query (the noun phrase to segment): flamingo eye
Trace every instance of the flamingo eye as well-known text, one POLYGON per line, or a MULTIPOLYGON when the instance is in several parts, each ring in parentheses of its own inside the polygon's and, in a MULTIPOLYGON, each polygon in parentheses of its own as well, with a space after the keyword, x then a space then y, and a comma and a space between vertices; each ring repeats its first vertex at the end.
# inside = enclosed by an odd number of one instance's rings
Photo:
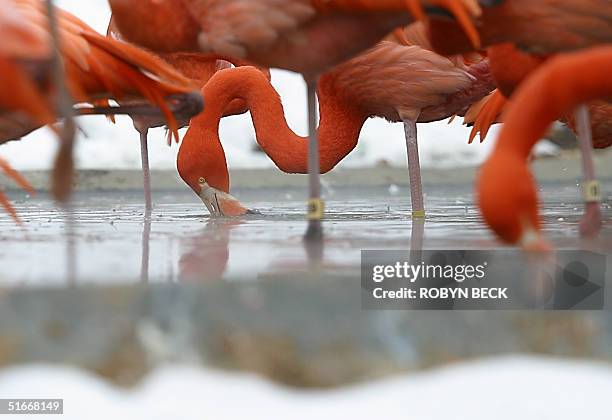
POLYGON ((205 179, 204 177, 200 177, 199 180, 199 184, 202 185, 206 183, 205 179))

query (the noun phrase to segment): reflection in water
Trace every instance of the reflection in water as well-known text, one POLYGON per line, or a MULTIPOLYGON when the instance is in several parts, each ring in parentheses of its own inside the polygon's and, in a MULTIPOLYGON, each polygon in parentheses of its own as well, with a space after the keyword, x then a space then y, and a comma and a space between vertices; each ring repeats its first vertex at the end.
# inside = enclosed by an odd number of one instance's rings
MULTIPOLYGON (((138 281, 174 281, 180 278, 200 281, 204 278, 260 279, 268 276, 284 278, 298 272, 323 277, 328 275, 359 276, 361 249, 383 249, 416 250, 426 247, 433 249, 498 249, 500 245, 481 222, 473 205, 466 217, 465 206, 456 204, 455 189, 442 197, 429 197, 430 211, 427 220, 409 220, 405 213, 410 203, 389 197, 386 189, 380 189, 380 195, 332 202, 328 213, 324 246, 307 249, 302 241, 303 218, 301 202, 281 202, 264 191, 256 199, 267 200, 260 208, 265 215, 246 217, 242 220, 210 221, 202 211, 189 202, 192 195, 171 193, 159 195, 156 210, 149 219, 144 218, 141 195, 82 193, 76 195, 71 213, 58 218, 57 206, 50 198, 42 197, 18 203, 18 211, 27 230, 28 241, 23 241, 23 233, 8 216, 0 214, 3 245, 0 249, 1 268, 0 285, 67 285, 67 277, 77 278, 80 285, 87 283, 110 284, 138 281), (70 217, 79 225, 77 230, 69 226, 70 217), (23 264, 34 259, 38 264, 23 264)), ((561 249, 580 249, 585 245, 575 236, 567 233, 578 230, 579 216, 571 211, 579 204, 568 201, 568 197, 548 190, 554 200, 547 203, 547 235, 561 249)), ((604 254, 612 247, 612 230, 604 228, 601 238, 589 248, 604 254)), ((542 284, 544 297, 550 287, 542 284)), ((575 190, 571 190, 566 195, 575 196, 575 190)))
POLYGON ((580 250, 559 250, 554 252, 544 253, 532 253, 527 255, 527 274, 523 278, 529 283, 525 288, 529 293, 530 302, 536 307, 550 309, 604 309, 606 282, 606 264, 607 256, 603 253, 580 250))
POLYGON ((425 223, 425 218, 418 217, 420 218, 412 218, 411 237, 411 251, 419 251, 423 250, 424 235, 425 223))
POLYGON ((229 257, 229 244, 231 231, 244 223, 243 221, 230 219, 221 220, 211 219, 199 235, 185 241, 185 245, 186 251, 183 251, 179 262, 180 280, 185 282, 196 281, 218 280, 222 278, 227 268, 229 257))
POLYGON ((150 209, 146 209, 144 216, 144 223, 142 237, 142 246, 141 269, 141 283, 148 283, 149 281, 150 248, 150 242, 151 226, 152 222, 151 219, 152 213, 150 209))
POLYGON ((305 238, 303 241, 306 254, 309 266, 311 270, 314 270, 321 267, 324 257, 325 237, 321 238, 309 239, 305 238))
POLYGON ((63 207, 64 217, 66 247, 66 276, 68 285, 74 286, 77 282, 77 248, 76 241, 77 231, 76 220, 72 206, 68 203, 63 207))
POLYGON ((419 265, 423 258, 423 246, 424 238, 425 218, 417 218, 413 217, 412 220, 411 232, 410 245, 410 263, 413 265, 419 265))
POLYGON ((522 278, 524 290, 527 292, 526 300, 536 307, 542 307, 551 301, 553 292, 555 285, 555 281, 551 273, 555 268, 555 257, 553 253, 541 253, 528 253, 525 255, 526 269, 526 274, 522 278))

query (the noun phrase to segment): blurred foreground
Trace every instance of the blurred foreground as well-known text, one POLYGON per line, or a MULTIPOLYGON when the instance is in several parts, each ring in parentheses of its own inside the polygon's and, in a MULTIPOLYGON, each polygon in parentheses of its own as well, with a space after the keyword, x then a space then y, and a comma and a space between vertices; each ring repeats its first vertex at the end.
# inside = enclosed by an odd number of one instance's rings
MULTIPOLYGON (((17 228, 6 215, 0 215, 0 288, 0 392, 3 396, 65 398, 65 418, 200 418, 211 414, 216 418, 291 418, 334 417, 370 418, 378 413, 390 418, 467 418, 538 419, 608 418, 604 401, 612 389, 612 316, 607 312, 489 312, 363 311, 360 304, 360 250, 365 249, 409 249, 415 246, 405 169, 382 168, 337 171, 324 178, 328 209, 325 248, 314 254, 302 245, 304 178, 270 171, 234 171, 235 196, 261 213, 236 220, 212 221, 200 201, 171 173, 157 173, 154 179, 156 208, 150 220, 144 218, 139 172, 82 172, 73 206, 76 229, 72 236, 77 252, 75 280, 67 282, 65 225, 62 213, 46 195, 26 199, 21 192, 11 192, 26 229, 17 228), (285 385, 319 390, 298 391, 251 377, 252 372, 285 385), (481 358, 520 353, 533 357, 473 361, 481 358), (578 360, 547 360, 541 356, 570 357, 578 360), (434 372, 413 372, 434 367, 434 372)), ((424 174, 428 213, 420 246, 436 249, 500 249, 499 244, 481 222, 471 190, 475 170, 428 171, 424 174)), ((582 208, 577 180, 579 169, 575 158, 541 160, 535 165, 541 182, 546 234, 559 249, 591 249, 607 255, 609 268, 612 245, 611 196, 605 194, 604 213, 605 226, 599 239, 588 241, 578 239, 577 226, 582 208)), ((610 168, 600 164, 605 192, 611 190, 610 168)), ((26 174, 40 188, 48 174, 26 174)))

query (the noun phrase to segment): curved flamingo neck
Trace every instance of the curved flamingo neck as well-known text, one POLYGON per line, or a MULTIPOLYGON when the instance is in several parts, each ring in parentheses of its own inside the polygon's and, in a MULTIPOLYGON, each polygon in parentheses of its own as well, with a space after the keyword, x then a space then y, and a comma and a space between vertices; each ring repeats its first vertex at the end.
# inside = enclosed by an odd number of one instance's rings
MULTIPOLYGON (((216 188, 229 188, 229 177, 225 163, 225 158, 218 134, 219 124, 227 105, 237 98, 245 100, 251 113, 258 143, 264 151, 282 171, 289 173, 307 173, 308 149, 308 138, 295 134, 287 124, 280 97, 265 76, 253 67, 241 67, 221 71, 214 75, 202 90, 205 100, 205 111, 191 121, 190 129, 183 142, 179 156, 179 171, 185 180, 184 171, 198 172, 198 177, 204 177, 210 185, 216 188)), ((320 84, 320 107, 321 117, 319 135, 321 158, 321 173, 328 172, 356 146, 361 129, 367 117, 363 112, 342 100, 333 90, 332 83, 323 79, 320 84)))

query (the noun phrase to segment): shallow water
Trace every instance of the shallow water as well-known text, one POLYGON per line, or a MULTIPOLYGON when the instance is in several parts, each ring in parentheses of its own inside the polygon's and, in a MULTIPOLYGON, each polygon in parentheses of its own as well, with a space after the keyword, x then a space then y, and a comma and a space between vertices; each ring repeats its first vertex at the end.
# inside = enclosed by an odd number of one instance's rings
MULTIPOLYGON (((190 192, 157 193, 154 197, 155 207, 150 224, 145 222, 141 193, 82 193, 75 196, 72 213, 77 224, 72 236, 76 254, 73 280, 79 284, 94 283, 103 284, 151 282, 207 281, 221 278, 246 281, 305 272, 313 268, 313 260, 304 247, 301 236, 306 226, 303 217, 303 190, 262 190, 235 191, 242 202, 262 213, 235 220, 211 220, 205 209, 190 192)), ((426 203, 428 211, 422 244, 412 238, 419 230, 409 216, 409 193, 407 189, 381 188, 326 190, 327 204, 326 238, 320 261, 314 261, 314 265, 328 274, 359 276, 361 249, 406 249, 421 246, 427 249, 494 249, 501 246, 481 222, 470 189, 427 187, 426 203)), ((67 246, 64 214, 48 197, 29 199, 15 197, 17 209, 26 229, 19 228, 4 214, 0 215, 0 283, 4 286, 25 286, 66 285, 70 276, 67 264, 67 246)), ((608 221, 599 239, 587 242, 579 240, 577 232, 581 208, 577 186, 550 185, 544 187, 546 233, 557 247, 570 249, 612 250, 612 213, 609 197, 604 206, 604 220, 608 221)))

